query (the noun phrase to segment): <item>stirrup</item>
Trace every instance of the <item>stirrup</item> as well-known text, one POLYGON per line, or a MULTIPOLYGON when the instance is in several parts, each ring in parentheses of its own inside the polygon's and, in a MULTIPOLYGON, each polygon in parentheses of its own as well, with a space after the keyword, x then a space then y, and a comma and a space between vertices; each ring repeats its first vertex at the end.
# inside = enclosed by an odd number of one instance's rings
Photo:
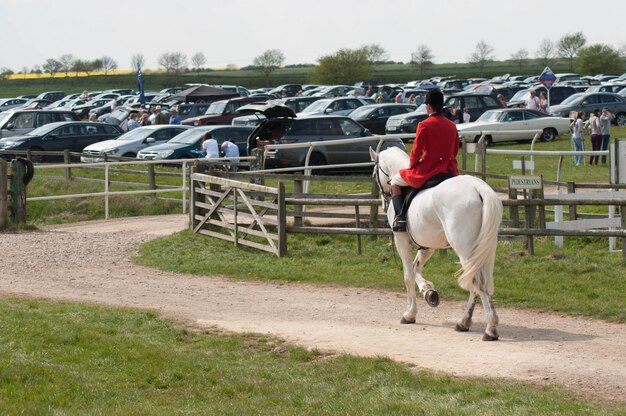
POLYGON ((394 220, 394 222, 392 227, 392 231, 397 232, 406 232, 407 228, 406 218, 401 216, 397 216, 394 220))

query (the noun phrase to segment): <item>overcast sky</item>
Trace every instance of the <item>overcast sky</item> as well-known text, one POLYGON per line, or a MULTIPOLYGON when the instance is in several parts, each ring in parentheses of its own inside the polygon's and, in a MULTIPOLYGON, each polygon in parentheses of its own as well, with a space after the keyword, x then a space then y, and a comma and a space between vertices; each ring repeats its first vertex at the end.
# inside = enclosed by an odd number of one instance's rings
POLYGON ((556 42, 565 34, 582 31, 590 43, 605 43, 617 48, 626 43, 626 3, 622 0, 585 1, 579 0, 528 0, 524 1, 464 0, 423 1, 419 0, 219 0, 153 1, 27 0, 0 0, 0 66, 16 71, 45 63, 46 59, 68 54, 81 59, 93 59, 106 55, 116 60, 120 69, 130 69, 131 55, 141 53, 146 57, 146 68, 158 68, 157 57, 164 52, 183 52, 190 58, 195 52, 203 52, 207 58, 207 67, 219 68, 231 64, 239 66, 249 65, 257 55, 268 49, 279 49, 286 55, 286 64, 315 63, 318 58, 344 48, 355 48, 367 44, 378 43, 386 49, 391 60, 409 62, 411 53, 421 44, 429 45, 437 63, 466 62, 478 42, 483 40, 493 47, 496 60, 508 59, 513 52, 525 47, 532 58, 543 38, 556 42))

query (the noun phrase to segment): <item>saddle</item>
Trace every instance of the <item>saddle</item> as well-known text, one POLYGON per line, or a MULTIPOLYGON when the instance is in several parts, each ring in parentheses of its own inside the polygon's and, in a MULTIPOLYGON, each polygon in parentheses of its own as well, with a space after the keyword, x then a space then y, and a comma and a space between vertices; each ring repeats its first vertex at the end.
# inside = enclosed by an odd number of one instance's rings
POLYGON ((404 201, 403 205, 402 212, 406 212, 406 208, 410 205, 411 201, 422 191, 431 188, 435 187, 443 182, 448 179, 455 177, 456 175, 452 173, 440 173, 435 175, 426 182, 423 186, 419 188, 407 187, 403 187, 403 193, 404 201))

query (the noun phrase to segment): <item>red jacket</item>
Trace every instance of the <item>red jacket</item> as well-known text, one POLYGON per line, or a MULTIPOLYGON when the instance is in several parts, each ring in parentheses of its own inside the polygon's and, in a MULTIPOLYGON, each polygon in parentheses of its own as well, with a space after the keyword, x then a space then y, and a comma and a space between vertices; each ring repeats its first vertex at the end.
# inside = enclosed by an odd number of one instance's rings
POLYGON ((431 115, 425 120, 419 123, 416 133, 416 137, 410 155, 409 167, 399 172, 406 183, 415 188, 419 188, 429 179, 439 173, 448 173, 459 174, 456 158, 459 147, 459 139, 456 125, 443 115, 431 115))

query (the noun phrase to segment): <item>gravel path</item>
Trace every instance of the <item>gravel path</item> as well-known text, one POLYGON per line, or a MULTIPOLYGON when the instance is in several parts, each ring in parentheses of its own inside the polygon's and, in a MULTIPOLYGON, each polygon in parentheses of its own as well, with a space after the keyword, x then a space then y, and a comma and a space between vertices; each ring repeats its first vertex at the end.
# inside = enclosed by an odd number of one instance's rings
POLYGON ((551 314, 499 308, 501 340, 493 343, 481 342, 484 325, 482 310, 477 307, 474 325, 470 333, 457 333, 452 328, 464 309, 462 303, 446 301, 444 293, 441 306, 434 309, 420 303, 416 325, 400 325, 399 321, 405 304, 405 294, 362 289, 241 281, 211 276, 196 276, 159 271, 134 265, 130 260, 142 243, 156 236, 168 234, 187 227, 187 216, 177 215, 162 217, 146 217, 56 226, 36 233, 0 234, 1 269, 0 294, 29 296, 155 309, 166 316, 185 320, 197 325, 216 326, 231 331, 248 331, 273 334, 306 347, 367 356, 384 356, 422 368, 464 376, 487 376, 563 385, 590 397, 626 403, 626 325, 551 314))

